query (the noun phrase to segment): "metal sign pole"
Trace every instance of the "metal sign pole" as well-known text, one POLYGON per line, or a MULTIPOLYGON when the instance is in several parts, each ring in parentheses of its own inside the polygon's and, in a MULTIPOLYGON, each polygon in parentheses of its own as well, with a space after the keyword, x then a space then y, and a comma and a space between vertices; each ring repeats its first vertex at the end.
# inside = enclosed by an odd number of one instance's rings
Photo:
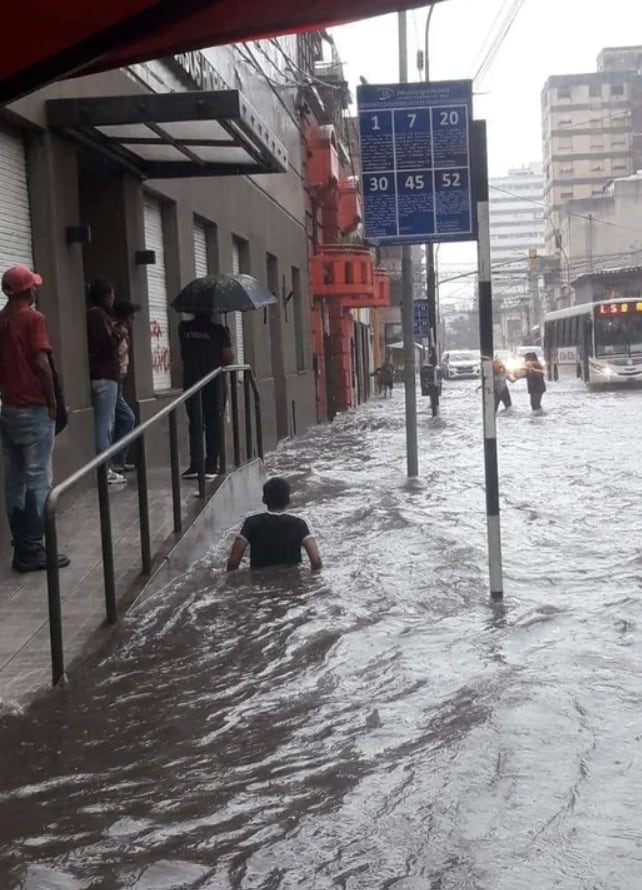
POLYGON ((499 494, 499 484, 495 409, 493 359, 494 355, 490 239, 489 212, 489 196, 485 121, 474 121, 472 127, 474 168, 476 172, 475 183, 475 197, 477 205, 478 233, 478 272, 480 344, 482 360, 482 385, 487 527, 491 597, 496 600, 503 599, 503 583, 499 494))
MULTIPOLYGON (((402 275, 401 279, 402 293, 401 311, 402 319, 404 354, 405 408, 407 464, 407 474, 409 478, 418 477, 417 411, 414 324, 414 312, 413 308, 414 288, 411 247, 403 244, 402 251, 402 275)), ((407 11, 400 11, 398 15, 399 39, 399 59, 400 83, 408 82, 407 11)))

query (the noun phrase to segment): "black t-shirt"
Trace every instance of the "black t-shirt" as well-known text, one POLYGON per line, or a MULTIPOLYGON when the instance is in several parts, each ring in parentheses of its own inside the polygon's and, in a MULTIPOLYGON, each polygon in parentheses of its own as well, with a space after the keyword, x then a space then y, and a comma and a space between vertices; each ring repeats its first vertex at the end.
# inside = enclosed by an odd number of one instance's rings
POLYGON ((222 349, 231 346, 230 331, 225 327, 212 321, 196 318, 189 321, 182 321, 179 326, 179 333, 181 356, 183 363, 183 383, 186 390, 222 364, 222 349))
POLYGON ((270 566, 299 564, 301 560, 301 548, 303 543, 311 534, 307 523, 302 519, 291 514, 266 512, 249 516, 243 524, 240 535, 250 546, 250 563, 252 568, 262 568, 270 566))

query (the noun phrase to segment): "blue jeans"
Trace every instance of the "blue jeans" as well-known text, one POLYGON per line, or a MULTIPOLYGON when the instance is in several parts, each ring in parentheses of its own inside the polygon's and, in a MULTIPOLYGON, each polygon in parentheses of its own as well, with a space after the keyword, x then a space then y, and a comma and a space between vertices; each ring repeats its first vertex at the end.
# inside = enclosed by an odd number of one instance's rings
MULTIPOLYGON (((119 385, 115 410, 115 419, 112 438, 113 443, 117 442, 126 435, 134 428, 136 420, 134 413, 124 397, 122 390, 122 386, 119 385)), ((121 466, 126 463, 128 449, 125 449, 113 458, 113 464, 116 466, 121 466)))
POLYGON ((0 415, 0 430, 4 455, 5 489, 5 501, 8 516, 11 522, 15 510, 25 511, 27 502, 33 502, 39 518, 43 518, 44 505, 52 480, 52 459, 55 431, 55 422, 49 418, 47 408, 43 406, 20 408, 3 405, 0 415))
POLYGON ((96 451, 99 454, 111 446, 115 417, 116 405, 118 394, 118 383, 114 380, 101 379, 91 381, 91 399, 94 412, 94 419, 96 451))

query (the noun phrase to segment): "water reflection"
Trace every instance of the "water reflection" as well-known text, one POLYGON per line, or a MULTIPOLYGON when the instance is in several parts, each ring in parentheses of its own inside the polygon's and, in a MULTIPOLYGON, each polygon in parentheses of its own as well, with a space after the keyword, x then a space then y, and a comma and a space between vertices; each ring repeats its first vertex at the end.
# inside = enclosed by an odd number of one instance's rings
POLYGON ((572 384, 549 388, 546 415, 531 425, 524 392, 515 391, 516 408, 499 422, 507 599, 504 605, 488 602, 481 437, 476 389, 461 382, 448 387, 440 422, 421 416, 421 485, 408 487, 404 480, 403 400, 378 401, 277 451, 269 469, 291 476, 297 509, 308 517, 319 538, 326 567, 318 576, 305 570, 223 574, 224 543, 176 584, 131 612, 114 650, 89 662, 70 687, 23 716, 6 713, 0 727, 0 888, 54 890, 58 888, 264 890, 299 888, 362 890, 588 890, 638 890, 642 834, 637 813, 640 790, 640 549, 642 480, 631 431, 642 432, 639 393, 591 395, 572 384))

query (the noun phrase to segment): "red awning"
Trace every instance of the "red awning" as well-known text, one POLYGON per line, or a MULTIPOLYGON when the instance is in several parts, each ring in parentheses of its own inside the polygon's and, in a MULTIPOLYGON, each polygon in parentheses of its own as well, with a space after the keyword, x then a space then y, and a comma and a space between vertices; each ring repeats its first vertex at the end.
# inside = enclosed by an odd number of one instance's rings
POLYGON ((5 27, 0 56, 0 103, 5 103, 52 81, 76 73, 88 73, 211 46, 332 25, 393 11, 399 8, 426 5, 426 0, 271 0, 102 0, 93 3, 81 0, 22 0, 11 7, 11 22, 5 27))

